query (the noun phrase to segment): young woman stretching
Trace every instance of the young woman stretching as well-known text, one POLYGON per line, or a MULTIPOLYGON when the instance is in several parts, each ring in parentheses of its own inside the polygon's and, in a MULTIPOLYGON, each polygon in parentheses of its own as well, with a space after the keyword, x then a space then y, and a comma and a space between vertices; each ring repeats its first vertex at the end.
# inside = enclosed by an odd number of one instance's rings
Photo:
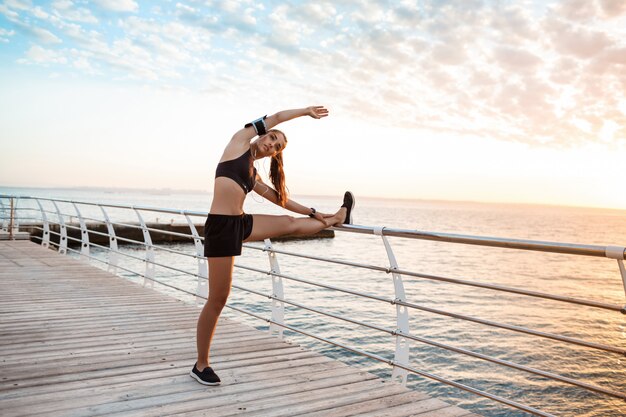
POLYGON ((299 204, 288 198, 283 170, 282 153, 287 143, 285 133, 272 128, 281 123, 302 116, 308 116, 318 119, 328 116, 328 110, 321 105, 306 108, 282 111, 271 116, 258 119, 236 132, 226 147, 216 170, 213 200, 205 226, 204 255, 208 258, 209 270, 209 284, 208 299, 199 317, 197 327, 197 362, 189 374, 203 385, 219 385, 220 380, 210 366, 209 351, 219 316, 226 303, 231 287, 234 257, 241 255, 243 242, 256 241, 287 234, 312 234, 336 224, 350 224, 354 200, 352 193, 345 192, 343 206, 334 214, 325 214, 299 204), (243 213, 243 204, 246 196, 251 190, 283 208, 310 217, 296 218, 285 215, 252 215, 243 213), (253 164, 254 160, 271 157, 270 178, 274 189, 263 183, 253 164), (250 142, 257 135, 257 139, 250 142))

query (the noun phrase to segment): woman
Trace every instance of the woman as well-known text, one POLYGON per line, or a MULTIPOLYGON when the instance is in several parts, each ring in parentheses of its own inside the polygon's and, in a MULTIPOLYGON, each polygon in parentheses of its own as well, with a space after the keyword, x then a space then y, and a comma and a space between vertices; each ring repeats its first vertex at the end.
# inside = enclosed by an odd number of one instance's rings
POLYGON ((258 119, 248 124, 234 135, 226 147, 216 170, 213 201, 205 226, 204 255, 208 258, 209 270, 209 296, 199 317, 197 327, 197 342, 198 360, 189 374, 203 385, 219 385, 220 380, 210 366, 209 355, 210 346, 219 316, 227 300, 231 286, 234 257, 240 255, 243 242, 256 241, 287 234, 312 234, 336 224, 351 224, 351 213, 354 206, 354 198, 350 192, 345 193, 343 206, 334 214, 325 214, 299 204, 288 198, 283 170, 282 153, 287 143, 285 133, 271 128, 279 124, 298 117, 307 116, 318 119, 328 116, 328 110, 321 105, 306 108, 282 111, 271 116, 258 119), (243 204, 246 196, 251 190, 272 202, 293 212, 310 216, 302 218, 270 215, 252 215, 243 213, 243 204), (252 162, 267 157, 271 157, 270 176, 274 189, 265 184, 256 172, 252 162), (257 139, 250 142, 257 135, 257 139))

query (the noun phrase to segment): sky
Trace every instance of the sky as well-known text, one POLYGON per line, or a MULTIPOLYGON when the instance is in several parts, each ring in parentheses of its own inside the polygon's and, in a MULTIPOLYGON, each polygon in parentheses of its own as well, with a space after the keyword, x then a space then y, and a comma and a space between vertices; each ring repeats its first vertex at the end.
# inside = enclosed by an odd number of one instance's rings
MULTIPOLYGON (((331 112, 325 119, 299 118, 279 126, 290 140, 284 155, 287 184, 293 195, 342 195, 347 188, 363 196, 401 198, 551 204, 626 209, 626 1, 615 0, 507 1, 503 0, 411 1, 195 1, 71 0, 49 1, 8 0, 0 3, 0 186, 163 188, 212 191, 215 167, 230 136, 249 120, 286 109, 324 104, 331 112)), ((266 176, 270 163, 258 161, 259 172, 266 176)))

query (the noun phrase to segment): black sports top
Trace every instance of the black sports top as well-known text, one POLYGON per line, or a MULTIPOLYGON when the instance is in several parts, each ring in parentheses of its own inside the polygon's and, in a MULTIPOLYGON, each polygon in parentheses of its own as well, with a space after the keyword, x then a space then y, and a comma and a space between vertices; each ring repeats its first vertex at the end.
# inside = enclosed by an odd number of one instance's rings
POLYGON ((253 159, 249 148, 244 154, 234 159, 218 163, 216 170, 215 178, 220 177, 226 177, 231 179, 240 185, 246 194, 253 190, 255 183, 257 170, 253 165, 253 159))

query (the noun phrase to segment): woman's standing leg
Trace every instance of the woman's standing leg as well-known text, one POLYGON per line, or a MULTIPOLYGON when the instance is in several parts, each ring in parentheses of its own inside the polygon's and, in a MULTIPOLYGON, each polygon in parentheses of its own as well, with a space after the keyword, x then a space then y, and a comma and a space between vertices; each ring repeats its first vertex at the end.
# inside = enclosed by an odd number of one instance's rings
POLYGON ((199 371, 210 365, 209 353, 211 341, 213 337, 219 316, 226 303, 231 288, 234 257, 212 257, 208 258, 209 270, 209 281, 208 300, 205 304, 199 317, 197 327, 197 367, 199 371))

